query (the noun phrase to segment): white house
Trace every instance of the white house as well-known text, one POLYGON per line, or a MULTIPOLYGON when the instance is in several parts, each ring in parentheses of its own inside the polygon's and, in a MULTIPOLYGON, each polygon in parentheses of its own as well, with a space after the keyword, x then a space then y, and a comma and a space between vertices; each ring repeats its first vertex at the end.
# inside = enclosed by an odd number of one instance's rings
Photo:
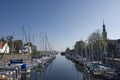
POLYGON ((31 46, 25 45, 27 46, 24 46, 22 51, 25 53, 32 53, 32 49, 31 46))
POLYGON ((0 53, 9 53, 9 49, 10 51, 8 44, 9 43, 4 42, 0 42, 0 53))

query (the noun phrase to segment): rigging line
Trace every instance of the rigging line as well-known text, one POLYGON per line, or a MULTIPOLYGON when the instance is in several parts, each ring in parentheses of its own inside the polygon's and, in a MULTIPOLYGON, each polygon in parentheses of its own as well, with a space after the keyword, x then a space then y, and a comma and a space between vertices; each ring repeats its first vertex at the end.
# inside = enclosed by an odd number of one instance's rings
POLYGON ((23 27, 23 34, 25 35, 25 39, 27 43, 28 41, 26 33, 24 26, 23 27))
POLYGON ((50 50, 50 44, 48 40, 48 38, 45 32, 46 44, 46 46, 47 44, 50 52, 51 48, 50 50))

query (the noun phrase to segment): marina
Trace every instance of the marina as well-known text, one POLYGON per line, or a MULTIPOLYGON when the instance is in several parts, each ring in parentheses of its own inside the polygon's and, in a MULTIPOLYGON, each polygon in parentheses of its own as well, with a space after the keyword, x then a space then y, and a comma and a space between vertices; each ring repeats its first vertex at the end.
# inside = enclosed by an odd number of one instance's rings
MULTIPOLYGON (((83 73, 83 76, 85 80, 120 80, 120 75, 119 77, 120 73, 119 68, 119 61, 117 60, 120 60, 116 58, 114 62, 118 62, 118 63, 114 63, 114 64, 107 63, 103 61, 89 61, 91 60, 87 61, 87 59, 83 59, 80 55, 79 57, 80 57, 79 59, 77 54, 77 56, 75 55, 70 56, 72 55, 70 54, 65 54, 65 57, 70 60, 74 62, 76 67, 79 68, 77 70, 83 73)), ((110 57, 109 59, 108 57, 108 61, 111 62, 112 61, 113 62, 110 57)))
POLYGON ((30 77, 25 77, 29 75, 34 71, 32 70, 36 70, 38 68, 42 69, 40 70, 45 70, 48 65, 55 59, 55 54, 49 54, 49 56, 45 55, 40 58, 33 59, 30 61, 24 61, 24 59, 11 59, 8 63, 8 64, 5 63, 4 65, 0 66, 0 80, 25 80, 29 79, 30 80, 30 77))
MULTIPOLYGON (((109 52, 110 49, 111 51, 111 43, 113 47, 120 48, 119 47, 120 41, 118 40, 113 41, 109 40, 107 40, 107 36, 104 22, 103 24, 103 32, 101 36, 101 34, 96 32, 91 34, 91 37, 90 35, 87 43, 87 41, 85 42, 82 40, 76 42, 74 48, 70 50, 68 47, 64 52, 59 52, 52 50, 46 34, 46 33, 43 35, 41 43, 42 50, 38 51, 37 52, 36 46, 26 40, 28 42, 22 46, 21 45, 22 48, 19 53, 19 54, 14 52, 16 51, 13 50, 14 46, 12 48, 11 53, 8 54, 6 50, 7 50, 8 47, 6 42, 1 41, 0 44, 3 50, 3 52, 0 56, 0 79, 3 80, 120 80, 120 72, 119 67, 120 69, 119 63, 120 65, 120 59, 118 54, 120 50, 116 51, 112 47, 112 53, 109 52), (114 46, 113 45, 114 42, 114 46)), ((12 45, 15 43, 11 43, 12 45)))
POLYGON ((0 80, 120 80, 120 21, 120 0, 62 0, 7 0, 0 0, 0 80))
MULTIPOLYGON (((19 80, 57 80, 55 79, 60 80, 79 80, 118 80, 120 79, 119 77, 120 73, 118 69, 119 66, 114 67, 112 66, 106 65, 106 63, 103 64, 104 60, 104 58, 103 57, 103 61, 87 61, 87 60, 85 57, 83 60, 82 56, 76 55, 71 55, 71 53, 67 53, 65 52, 64 54, 58 53, 49 53, 41 55, 41 56, 29 58, 32 60, 25 61, 25 59, 10 59, 7 65, 0 66, 0 79, 19 80)), ((115 60, 114 62, 118 64, 119 60, 120 59, 115 58, 114 60, 115 60)), ((108 58, 108 62, 111 62, 111 58, 108 58)))

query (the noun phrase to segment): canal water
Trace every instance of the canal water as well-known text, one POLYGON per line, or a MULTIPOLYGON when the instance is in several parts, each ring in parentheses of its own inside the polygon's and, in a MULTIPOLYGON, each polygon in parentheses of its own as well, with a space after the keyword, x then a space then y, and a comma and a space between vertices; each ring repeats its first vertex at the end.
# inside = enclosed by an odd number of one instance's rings
POLYGON ((38 69, 38 70, 33 71, 31 75, 31 80, 83 80, 83 73, 82 73, 79 71, 77 69, 74 62, 71 61, 65 58, 65 56, 61 56, 59 53, 57 56, 56 54, 56 59, 51 63, 50 63, 46 69, 42 71, 38 69))

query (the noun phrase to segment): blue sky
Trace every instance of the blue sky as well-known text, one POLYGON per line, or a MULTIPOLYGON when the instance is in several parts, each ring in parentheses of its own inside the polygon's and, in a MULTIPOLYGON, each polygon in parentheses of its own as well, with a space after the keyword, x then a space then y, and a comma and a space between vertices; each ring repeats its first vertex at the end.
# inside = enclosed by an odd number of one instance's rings
POLYGON ((108 38, 111 39, 119 39, 120 37, 120 11, 120 0, 0 0, 0 37, 5 36, 11 35, 14 31, 16 34, 15 40, 16 39, 22 39, 22 30, 23 24, 28 35, 30 28, 32 36, 34 33, 35 37, 35 43, 38 47, 39 50, 40 48, 40 36, 41 32, 46 33, 48 37, 50 43, 54 48, 56 50, 60 50, 58 51, 64 50, 68 47, 73 48, 74 45, 76 41, 81 40, 81 39, 86 40, 90 34, 91 33, 98 29, 102 29, 103 20, 104 20, 108 34, 108 38))

